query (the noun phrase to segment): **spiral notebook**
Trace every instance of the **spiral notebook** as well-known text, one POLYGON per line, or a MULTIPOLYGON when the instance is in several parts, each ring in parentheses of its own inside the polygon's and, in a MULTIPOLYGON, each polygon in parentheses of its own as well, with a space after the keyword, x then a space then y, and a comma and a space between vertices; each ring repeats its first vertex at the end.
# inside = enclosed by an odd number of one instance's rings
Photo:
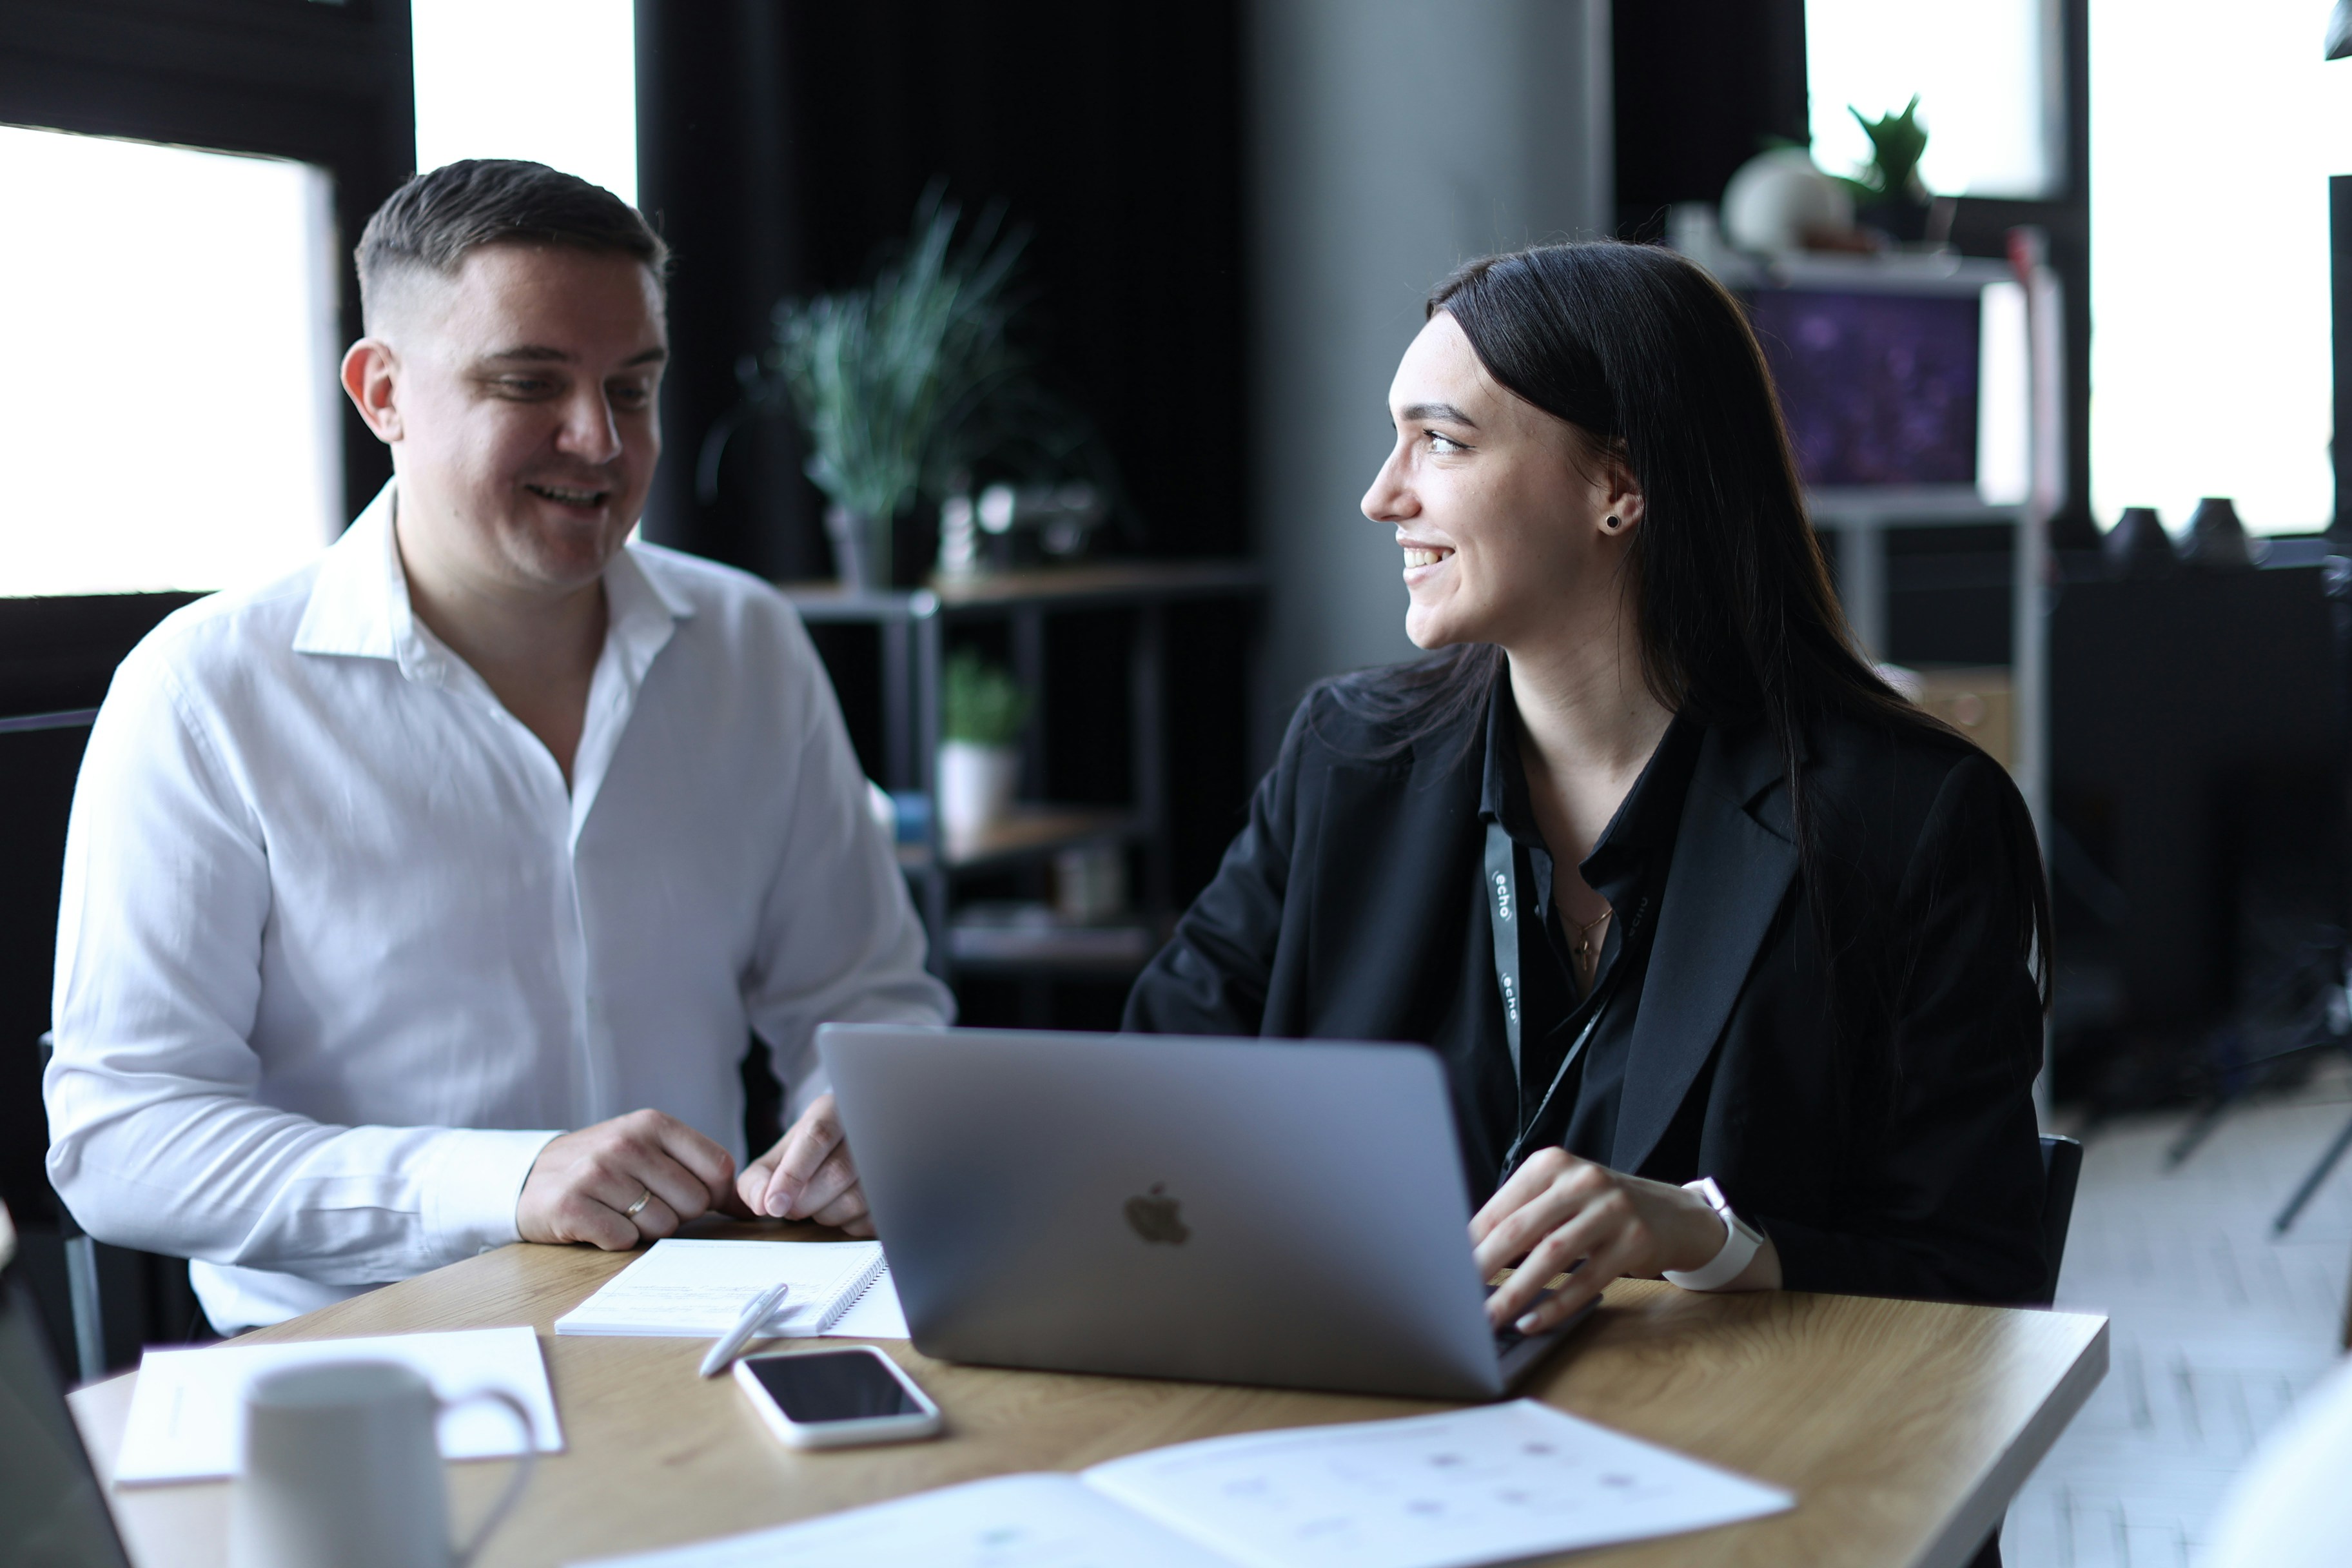
POLYGON ((716 1338, 729 1331, 755 1294, 781 1281, 791 1288, 780 1310, 762 1331, 768 1337, 811 1337, 832 1334, 878 1338, 908 1335, 878 1242, 802 1243, 667 1238, 659 1242, 553 1325, 559 1335, 663 1336, 716 1338))

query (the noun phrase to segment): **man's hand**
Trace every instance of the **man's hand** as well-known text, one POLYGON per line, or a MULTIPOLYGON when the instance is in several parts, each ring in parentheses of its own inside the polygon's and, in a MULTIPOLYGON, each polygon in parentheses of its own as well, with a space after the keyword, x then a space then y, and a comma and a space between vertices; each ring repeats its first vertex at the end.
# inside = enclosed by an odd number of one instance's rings
MULTIPOLYGON (((1564 1321, 1616 1279, 1701 1269, 1716 1257, 1727 1237, 1727 1226, 1699 1195, 1675 1185, 1622 1174, 1554 1148, 1529 1158, 1474 1216, 1470 1228, 1479 1276, 1489 1280, 1500 1268, 1516 1264, 1517 1271, 1488 1300, 1488 1316, 1496 1327, 1515 1321, 1522 1332, 1539 1332, 1564 1321), (1572 1268, 1567 1282, 1539 1307, 1535 1304, 1548 1280, 1572 1268)), ((1777 1250, 1769 1239, 1728 1289, 1775 1289, 1781 1279, 1777 1250)))
POLYGON ((854 1237, 869 1237, 875 1234, 867 1205, 847 1148, 832 1093, 817 1098, 779 1142, 745 1169, 736 1185, 742 1203, 756 1215, 809 1220, 841 1228, 854 1237))
POLYGON ((663 1112, 643 1109, 553 1139, 541 1150, 523 1185, 517 1209, 517 1226, 524 1241, 557 1243, 587 1242, 608 1250, 624 1250, 670 1235, 687 1221, 732 1202, 734 1161, 726 1150, 689 1126, 663 1112))

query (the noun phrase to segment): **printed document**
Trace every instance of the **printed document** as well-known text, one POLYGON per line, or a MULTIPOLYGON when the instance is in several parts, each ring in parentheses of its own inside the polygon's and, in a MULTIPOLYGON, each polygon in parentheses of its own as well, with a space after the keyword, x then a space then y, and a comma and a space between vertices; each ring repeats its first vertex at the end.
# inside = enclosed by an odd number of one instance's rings
POLYGON ((671 1238, 662 1239, 553 1325, 558 1335, 618 1335, 717 1338, 728 1332, 756 1294, 780 1281, 791 1287, 779 1310, 761 1332, 767 1337, 855 1336, 906 1338, 907 1331, 889 1282, 878 1242, 805 1243, 671 1238))
POLYGON ((974 1568, 1459 1568, 1687 1531, 1771 1514, 1794 1506, 1790 1494, 1526 1400, 1434 1415, 1227 1436, 1148 1451, 1070 1475, 1020 1475, 936 1491, 776 1530, 596 1563, 593 1568, 753 1568, 783 1562, 974 1568))
MULTIPOLYGON (((297 1365, 356 1360, 397 1362, 415 1369, 445 1401, 490 1388, 509 1394, 530 1413, 538 1452, 561 1453, 564 1445, 541 1348, 532 1328, 520 1326, 454 1331, 251 1345, 148 1351, 142 1359, 117 1465, 117 1482, 135 1484, 228 1477, 239 1471, 243 1448, 246 1387, 262 1373, 297 1365)), ((521 1452, 526 1440, 510 1412, 498 1403, 478 1400, 443 1413, 436 1429, 441 1454, 450 1459, 509 1457, 521 1452)))
POLYGON ((805 1564, 812 1568, 1231 1568, 1229 1562, 1092 1492, 1077 1478, 1058 1474, 1021 1474, 961 1485, 794 1524, 684 1547, 600 1561, 589 1568, 765 1568, 805 1564))

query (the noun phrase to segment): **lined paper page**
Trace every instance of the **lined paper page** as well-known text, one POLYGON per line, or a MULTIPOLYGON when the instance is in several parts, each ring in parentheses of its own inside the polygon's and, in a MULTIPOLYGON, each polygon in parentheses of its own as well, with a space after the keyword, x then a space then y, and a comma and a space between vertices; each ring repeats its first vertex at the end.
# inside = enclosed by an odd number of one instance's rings
POLYGON ((855 1296, 882 1264, 878 1242, 811 1243, 689 1239, 664 1238, 554 1325, 557 1334, 719 1337, 731 1329, 747 1305, 761 1290, 782 1281, 791 1287, 782 1310, 762 1331, 769 1337, 810 1337, 824 1331, 828 1318, 855 1296))

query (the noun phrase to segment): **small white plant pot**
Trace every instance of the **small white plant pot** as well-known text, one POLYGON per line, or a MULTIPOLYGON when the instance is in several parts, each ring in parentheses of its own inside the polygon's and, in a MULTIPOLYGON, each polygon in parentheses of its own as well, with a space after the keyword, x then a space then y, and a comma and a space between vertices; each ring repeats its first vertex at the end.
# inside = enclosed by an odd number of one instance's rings
POLYGON ((938 797, 942 834, 952 844, 967 844, 1006 816, 1015 793, 1020 760, 1018 749, 1009 745, 985 745, 952 740, 942 742, 939 753, 938 797))

